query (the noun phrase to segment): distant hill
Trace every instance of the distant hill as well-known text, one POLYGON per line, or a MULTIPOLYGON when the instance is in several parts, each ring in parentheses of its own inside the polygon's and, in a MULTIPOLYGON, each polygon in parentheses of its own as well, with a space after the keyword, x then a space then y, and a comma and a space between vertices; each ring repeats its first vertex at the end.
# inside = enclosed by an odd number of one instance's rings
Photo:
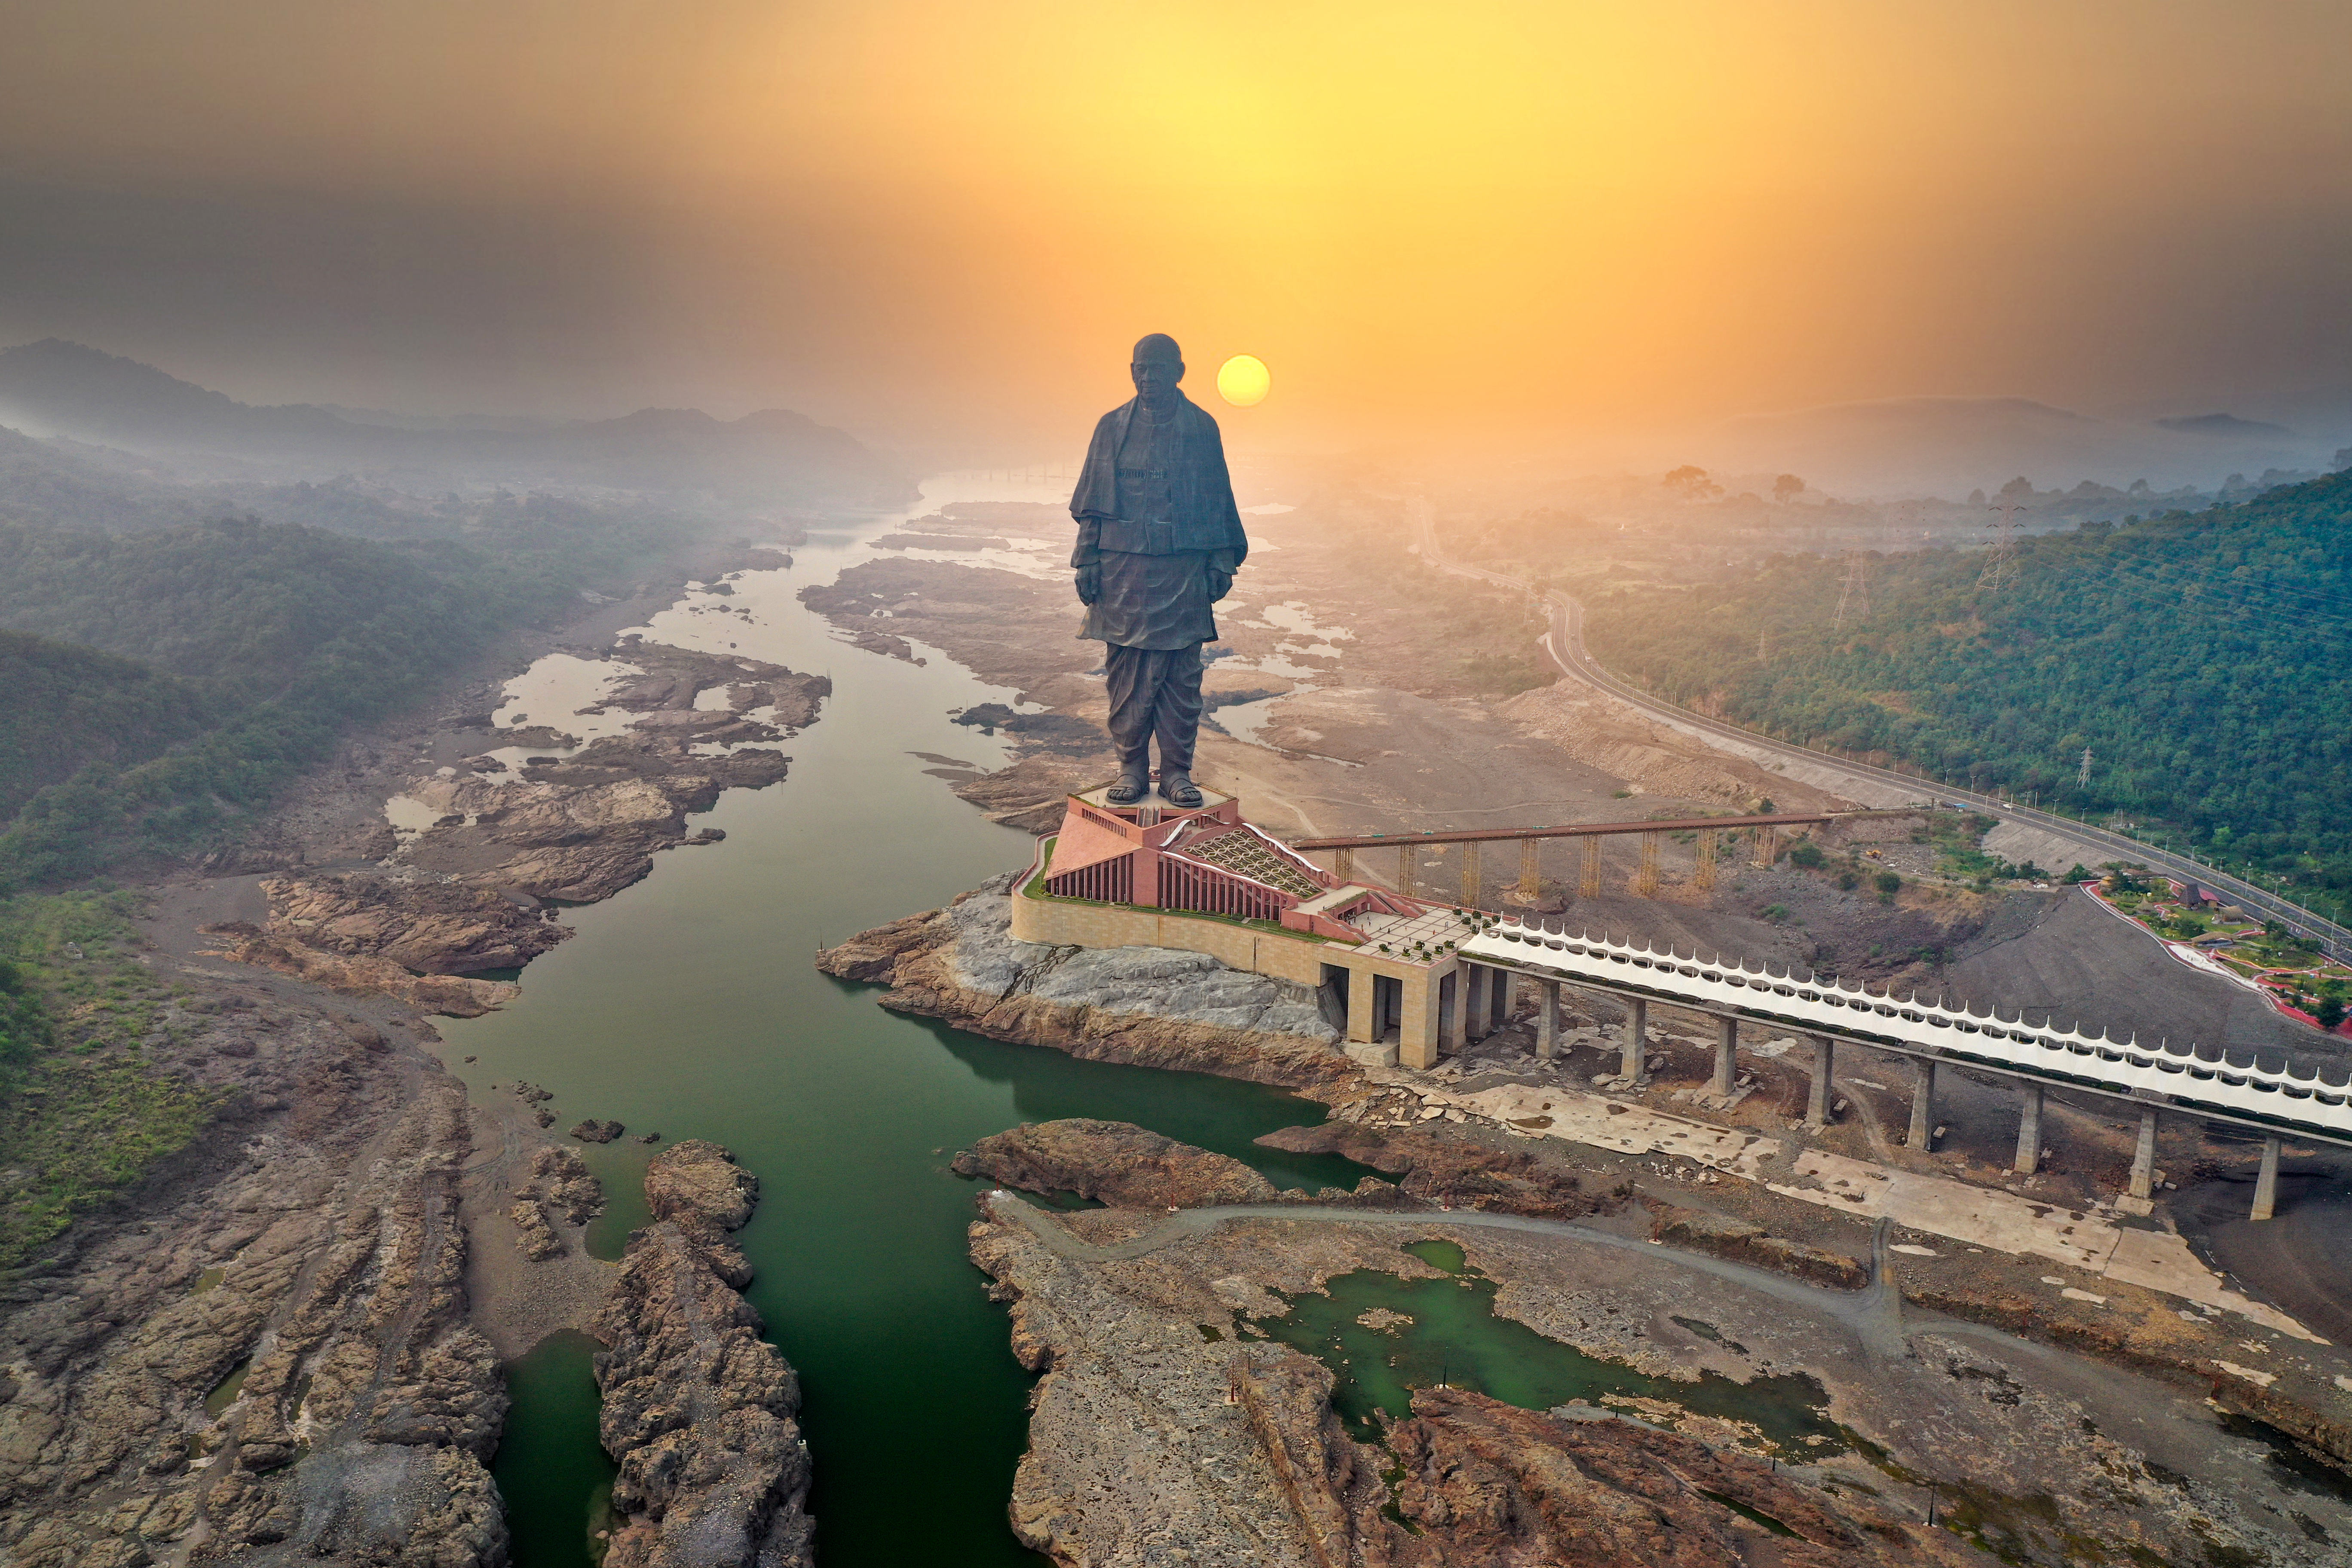
POLYGON ((1807 743, 1906 762, 2084 814, 2120 811, 2168 825, 2208 862, 2294 878, 2298 896, 2352 905, 2352 473, 2271 490, 2246 503, 2026 539, 2017 546, 2018 580, 1996 593, 1981 586, 1985 552, 1935 551, 1874 558, 1867 614, 1836 617, 1844 575, 1812 557, 1790 558, 1686 592, 1632 591, 1601 598, 1588 622, 1594 654, 1653 691, 1807 743))
POLYGON ((2285 426, 2273 423, 2245 419, 2228 413, 2212 413, 2200 416, 2157 418, 2154 422, 2159 427, 2172 431, 2206 436, 2263 439, 2291 438, 2294 433, 2285 426))
POLYGON ((1820 488, 1841 495, 1965 495, 1976 488, 1990 491, 2020 474, 2044 488, 2064 489, 2084 479, 2120 488, 2145 478, 2159 491, 2187 485, 2213 491, 2231 472, 2258 473, 2267 469, 2322 470, 2328 467, 2333 445, 2279 426, 2224 415, 2140 423, 2100 418, 2024 398, 1919 397, 1831 405, 1786 413, 1748 416, 1727 423, 1696 448, 1702 463, 1730 471, 1780 469, 1801 473, 1820 488))
POLYGON ((196 689, 146 665, 85 647, 0 630, 0 824, 5 824, 41 787, 62 783, 93 763, 122 767, 143 762, 205 729, 209 706, 196 689))
POLYGON ((0 352, 0 426, 147 452, 190 451, 242 458, 319 479, 349 470, 397 470, 412 490, 467 479, 532 485, 589 484, 637 490, 702 491, 743 502, 887 501, 912 495, 908 475, 848 435, 787 410, 765 410, 727 423, 697 410, 647 409, 620 418, 520 427, 492 420, 441 426, 367 423, 314 405, 250 406, 142 363, 51 338, 0 352))

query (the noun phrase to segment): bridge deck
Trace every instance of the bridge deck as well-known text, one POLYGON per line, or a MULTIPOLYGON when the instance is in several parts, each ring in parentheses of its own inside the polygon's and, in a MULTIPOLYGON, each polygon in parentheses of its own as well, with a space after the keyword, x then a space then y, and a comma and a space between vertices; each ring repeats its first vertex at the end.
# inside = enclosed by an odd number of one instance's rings
POLYGON ((1825 976, 1777 974, 1737 962, 1681 957, 1587 934, 1570 935, 1507 920, 1459 944, 1463 958, 1529 975, 1788 1027, 1924 1058, 1959 1063, 2148 1106, 2161 1106, 2264 1133, 2282 1132, 2352 1147, 2352 1083, 2232 1061, 2226 1052, 2206 1057, 2189 1045, 2150 1047, 2055 1026, 1970 1013, 1937 1003, 1879 995, 1825 976))

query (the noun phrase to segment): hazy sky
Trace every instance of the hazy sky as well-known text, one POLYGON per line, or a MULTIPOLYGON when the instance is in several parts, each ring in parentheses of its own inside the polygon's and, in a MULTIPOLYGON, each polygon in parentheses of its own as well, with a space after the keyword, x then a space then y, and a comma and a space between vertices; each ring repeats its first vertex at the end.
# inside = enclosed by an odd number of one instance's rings
POLYGON ((0 342, 58 334, 151 361, 249 400, 600 413, 677 402, 729 413, 779 403, 893 440, 1054 431, 1117 400, 1128 342, 1152 329, 1181 337, 1202 398, 1220 358, 1248 351, 1273 366, 1274 396, 1227 423, 1268 441, 1375 442, 1414 428, 1557 431, 1917 394, 2016 394, 2093 408, 2341 381, 2351 347, 2352 5, 2279 0, 1646 0, 1641 5, 1179 0, 0 0, 0 342))

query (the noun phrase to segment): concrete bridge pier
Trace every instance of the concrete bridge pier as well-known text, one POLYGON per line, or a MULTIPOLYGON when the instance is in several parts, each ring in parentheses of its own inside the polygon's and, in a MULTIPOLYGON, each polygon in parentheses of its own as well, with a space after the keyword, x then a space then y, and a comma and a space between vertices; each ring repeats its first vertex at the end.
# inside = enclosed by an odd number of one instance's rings
POLYGON ((2131 1197, 2146 1200, 2152 1197, 2158 1128, 2158 1112, 2153 1107, 2142 1108, 2135 1154, 2130 1172, 2128 1193, 2131 1197))
POLYGON ((1458 1055, 1465 1043, 1465 1032, 1467 1014, 1468 965, 1457 965, 1454 972, 1434 982, 1439 994, 1440 1025, 1440 1055, 1458 1055))
POLYGON ((1735 1079, 1738 1020, 1729 1015, 1717 1017, 1717 1037, 1715 1052, 1714 1070, 1709 1091, 1718 1097, 1727 1097, 1732 1092, 1735 1079))
POLYGON ((1918 1152, 1932 1152, 1935 1120, 1935 1098, 1937 1064, 1931 1060, 1922 1060, 1916 1064, 1914 1095, 1912 1100, 1906 1146, 1918 1152))
POLYGON ((1492 970, 1493 986, 1490 1012, 1494 1026, 1498 1029, 1509 1024, 1513 1012, 1517 975, 1509 969, 1496 967, 1492 970))
POLYGON ((1561 989, 1560 983, 1553 980, 1538 981, 1538 999, 1536 1055, 1540 1059, 1549 1060, 1557 1058, 1561 989))
POLYGON ((1818 1131, 1829 1124, 1832 1098, 1834 1041, 1827 1037, 1811 1037, 1813 1060, 1806 1123, 1809 1128, 1818 1131))
POLYGON ((1497 1021, 1493 1017, 1490 1007, 1492 994, 1488 977, 1495 972, 1484 965, 1466 963, 1461 966, 1459 984, 1466 989, 1466 1012, 1465 1040, 1484 1039, 1497 1021))
POLYGON ((1638 1079, 1646 1074, 1646 999, 1632 998, 1627 1001, 1623 1025, 1623 1037, 1621 1048, 1621 1075, 1626 1078, 1638 1079))
POLYGON ((2032 1174, 2038 1170, 2042 1143, 2042 1128, 2045 1089, 2038 1083, 2021 1082, 2020 1087, 2021 1125, 2013 1168, 2018 1174, 2032 1174))
POLYGON ((2269 1134, 2263 1138, 2261 1160, 2250 1218, 2254 1221, 2267 1221, 2274 1216, 2282 1142, 2280 1134, 2269 1134))

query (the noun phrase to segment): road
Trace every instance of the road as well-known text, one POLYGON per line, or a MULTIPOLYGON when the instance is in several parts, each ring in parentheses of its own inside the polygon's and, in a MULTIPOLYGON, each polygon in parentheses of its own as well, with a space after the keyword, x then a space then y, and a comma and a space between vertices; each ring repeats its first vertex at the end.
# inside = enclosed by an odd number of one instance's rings
MULTIPOLYGON (((1563 673, 1667 722, 1839 773, 1858 781, 1900 787, 1917 796, 1968 805, 1998 818, 2029 824, 2083 847, 2086 859, 2120 859, 2200 883, 2320 944, 2332 958, 2352 963, 2352 931, 2230 874, 2119 834, 2011 802, 1864 764, 1828 752, 1778 740, 1664 701, 1615 676, 1593 658, 1583 641, 1584 605, 1559 589, 1540 592, 1551 624, 1542 644, 1563 673)), ((1424 512, 1419 526, 1423 557, 1446 572, 1535 595, 1539 591, 1523 579, 1451 561, 1439 549, 1433 525, 1424 512)))

